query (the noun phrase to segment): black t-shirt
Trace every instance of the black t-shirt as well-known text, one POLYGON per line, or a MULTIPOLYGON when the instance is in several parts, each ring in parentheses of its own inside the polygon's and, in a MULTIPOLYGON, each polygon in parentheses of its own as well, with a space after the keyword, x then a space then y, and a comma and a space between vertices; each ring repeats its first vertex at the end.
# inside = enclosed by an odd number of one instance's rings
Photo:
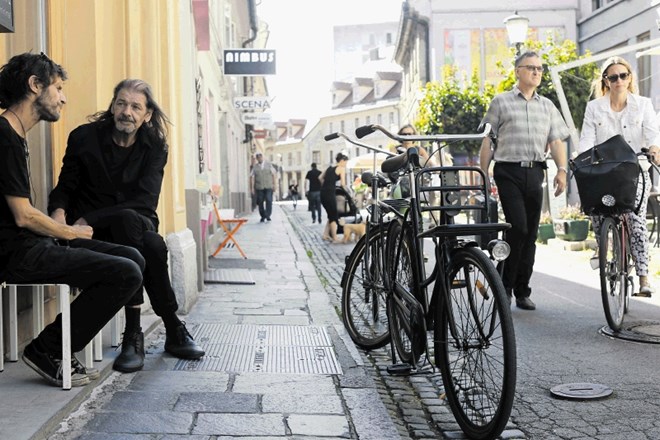
POLYGON ((310 181, 309 190, 311 192, 320 191, 321 189, 321 183, 319 179, 319 175, 320 177, 321 173, 322 172, 317 169, 312 169, 306 173, 306 179, 310 181))
POLYGON ((126 167, 126 163, 134 149, 134 144, 128 147, 123 147, 112 142, 111 145, 104 145, 104 158, 111 180, 117 188, 122 188, 123 184, 123 180, 122 176, 126 167))
POLYGON ((23 139, 15 132, 4 117, 0 117, 0 242, 0 273, 7 265, 10 255, 24 244, 26 239, 40 237, 25 229, 20 228, 16 225, 14 217, 7 203, 6 195, 30 199, 30 182, 28 170, 27 146, 23 139))

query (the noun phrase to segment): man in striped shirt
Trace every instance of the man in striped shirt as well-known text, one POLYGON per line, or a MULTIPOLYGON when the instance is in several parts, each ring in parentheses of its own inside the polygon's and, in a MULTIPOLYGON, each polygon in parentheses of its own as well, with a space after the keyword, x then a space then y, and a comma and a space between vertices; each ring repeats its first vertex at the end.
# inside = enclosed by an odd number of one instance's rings
POLYGON ((537 232, 543 200, 542 184, 546 167, 545 154, 548 149, 558 169, 554 182, 555 196, 561 195, 566 186, 567 162, 565 140, 569 135, 569 131, 558 110, 550 100, 539 95, 536 90, 540 84, 544 68, 540 56, 534 52, 525 52, 515 60, 516 85, 509 91, 496 96, 493 100, 482 123, 490 123, 497 140, 494 146, 489 138, 485 138, 481 145, 480 158, 481 167, 487 174, 491 161, 495 161, 493 174, 506 220, 513 227, 506 233, 506 239, 512 250, 504 265, 503 282, 509 296, 515 295, 517 308, 533 311, 536 307, 530 298, 531 290, 529 283, 534 266, 537 232))

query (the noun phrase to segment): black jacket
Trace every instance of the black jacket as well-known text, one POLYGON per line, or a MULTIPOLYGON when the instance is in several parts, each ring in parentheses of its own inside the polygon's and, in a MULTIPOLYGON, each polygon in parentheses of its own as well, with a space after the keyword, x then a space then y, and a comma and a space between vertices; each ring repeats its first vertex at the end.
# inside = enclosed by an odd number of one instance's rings
POLYGON ((58 183, 49 196, 48 212, 52 213, 55 209, 62 208, 66 211, 67 221, 70 225, 79 218, 84 217, 88 224, 93 227, 106 216, 122 209, 132 209, 153 221, 156 230, 159 223, 156 212, 167 158, 167 145, 152 145, 140 130, 119 184, 115 185, 111 179, 104 158, 103 149, 112 148, 111 127, 104 127, 97 123, 81 125, 70 133, 58 183))

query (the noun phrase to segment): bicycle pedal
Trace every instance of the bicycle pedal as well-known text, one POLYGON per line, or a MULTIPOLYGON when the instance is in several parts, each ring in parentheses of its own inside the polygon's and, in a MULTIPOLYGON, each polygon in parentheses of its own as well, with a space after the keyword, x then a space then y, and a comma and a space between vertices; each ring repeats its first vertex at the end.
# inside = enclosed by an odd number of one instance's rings
POLYGON ((398 363, 400 364, 395 364, 388 366, 386 370, 390 375, 399 376, 403 376, 410 375, 411 371, 412 371, 412 367, 410 364, 404 363, 398 363))

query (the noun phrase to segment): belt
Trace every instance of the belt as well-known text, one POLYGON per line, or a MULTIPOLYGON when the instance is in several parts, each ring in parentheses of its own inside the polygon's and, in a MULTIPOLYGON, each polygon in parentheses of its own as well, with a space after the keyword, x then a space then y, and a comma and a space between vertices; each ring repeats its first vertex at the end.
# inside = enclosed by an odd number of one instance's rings
POLYGON ((521 161, 519 162, 497 162, 497 163, 505 165, 515 166, 525 168, 531 168, 540 167, 545 169, 547 164, 543 161, 521 161))

